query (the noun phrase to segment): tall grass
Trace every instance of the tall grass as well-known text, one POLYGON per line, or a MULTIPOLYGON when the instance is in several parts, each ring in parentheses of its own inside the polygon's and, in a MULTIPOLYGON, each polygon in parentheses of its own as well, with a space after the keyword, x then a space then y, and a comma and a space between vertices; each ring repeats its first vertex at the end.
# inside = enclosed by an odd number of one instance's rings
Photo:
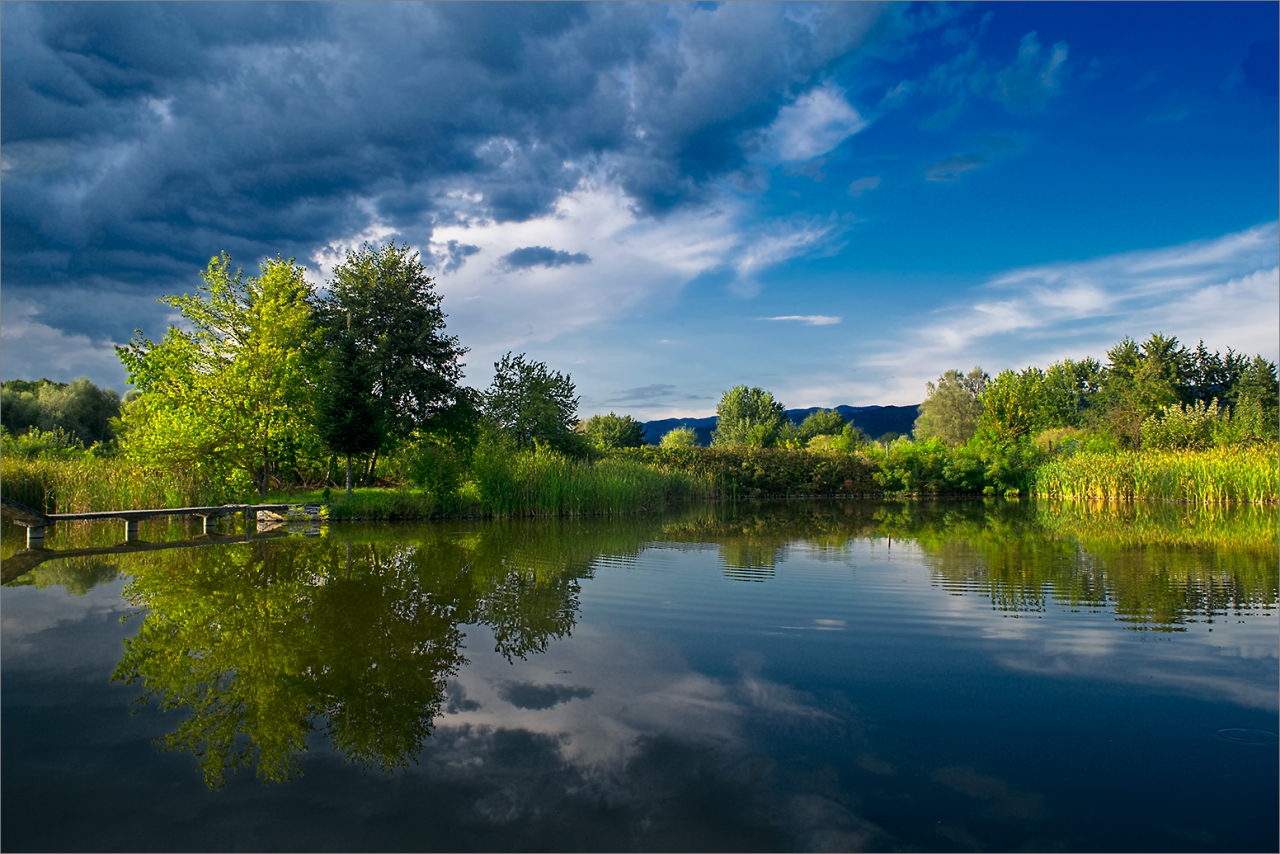
POLYGON ((1150 451, 1083 452, 1055 458, 1041 465, 1036 471, 1033 492, 1037 497, 1112 501, 1171 500, 1202 504, 1233 502, 1276 502, 1280 492, 1280 449, 1274 444, 1248 447, 1225 447, 1199 451, 1150 451))
POLYGON ((612 514, 660 509, 671 503, 711 496, 710 479, 682 471, 663 472, 634 460, 608 458, 595 462, 573 459, 552 451, 522 451, 512 455, 479 455, 473 464, 470 492, 477 498, 481 514, 497 516, 551 516, 612 514))
POLYGON ((0 489, 5 497, 47 513, 67 513, 115 510, 214 505, 242 499, 246 496, 229 495, 189 474, 131 463, 120 457, 100 458, 85 454, 71 459, 60 459, 45 457, 27 458, 7 454, 0 463, 0 489))

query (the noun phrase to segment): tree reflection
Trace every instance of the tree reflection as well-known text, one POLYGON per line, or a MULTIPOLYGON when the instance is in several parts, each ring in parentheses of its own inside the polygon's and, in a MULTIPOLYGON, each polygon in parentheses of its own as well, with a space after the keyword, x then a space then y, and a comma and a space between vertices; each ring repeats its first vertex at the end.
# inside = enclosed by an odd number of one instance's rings
POLYGON ((486 534, 451 536, 440 533, 420 541, 344 543, 334 539, 262 542, 174 554, 136 564, 124 594, 142 609, 140 631, 130 640, 112 678, 143 686, 139 702, 188 713, 161 746, 195 755, 211 788, 223 785, 228 772, 252 766, 263 781, 284 781, 296 775, 310 735, 319 730, 349 761, 390 770, 407 765, 420 751, 444 700, 447 680, 464 664, 462 623, 491 625, 499 652, 510 658, 544 650, 550 640, 568 635, 576 619, 579 579, 590 573, 591 553, 558 537, 542 537, 536 561, 520 560, 521 550, 493 526, 486 534))

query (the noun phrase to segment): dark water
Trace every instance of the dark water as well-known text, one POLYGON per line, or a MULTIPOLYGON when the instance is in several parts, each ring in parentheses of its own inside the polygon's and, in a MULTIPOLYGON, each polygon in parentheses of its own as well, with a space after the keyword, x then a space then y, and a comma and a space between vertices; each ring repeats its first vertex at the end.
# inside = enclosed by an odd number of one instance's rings
MULTIPOLYGON (((1277 850, 1278 744, 1277 534, 1274 508, 1206 512, 1170 506, 1121 511, 997 502, 914 504, 798 502, 697 508, 666 516, 601 520, 332 526, 322 535, 48 561, 2 588, 2 848, 30 850, 1277 850)), ((47 542, 54 549, 109 545, 120 531, 64 525, 47 542)), ((143 539, 181 539, 192 532, 155 523, 143 539)), ((21 565, 15 531, 5 528, 6 564, 21 565)))

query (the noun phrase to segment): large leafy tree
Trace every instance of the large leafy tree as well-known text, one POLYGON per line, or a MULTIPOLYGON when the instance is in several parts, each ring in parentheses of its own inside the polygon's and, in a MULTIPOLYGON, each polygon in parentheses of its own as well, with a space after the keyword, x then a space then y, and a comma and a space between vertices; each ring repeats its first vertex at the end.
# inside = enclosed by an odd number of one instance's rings
POLYGON ((465 348, 445 332, 445 315, 441 308, 441 300, 416 251, 394 242, 379 248, 366 243, 357 250, 348 250, 344 262, 335 267, 328 294, 320 307, 329 347, 348 335, 353 339, 370 382, 370 392, 386 429, 396 436, 405 436, 457 404, 465 348))
POLYGON ((333 452, 346 456, 346 487, 348 495, 352 493, 352 456, 376 451, 384 439, 382 412, 373 396, 371 379, 353 337, 342 334, 328 351, 316 397, 315 425, 324 444, 333 452))
POLYGON ((711 440, 713 446, 771 446, 776 444, 787 422, 784 407, 771 393, 760 388, 740 385, 725 391, 717 408, 718 421, 711 440))
POLYGON ((920 439, 936 437, 953 447, 964 444, 975 434, 983 411, 981 397, 991 378, 977 365, 966 375, 957 370, 947 370, 936 383, 927 383, 927 395, 914 426, 913 433, 920 439))
POLYGON ((262 264, 259 277, 245 277, 240 269, 232 270, 230 257, 224 253, 210 260, 197 293, 163 297, 161 301, 176 309, 191 326, 190 333, 173 326, 159 343, 136 334, 127 346, 116 348, 131 381, 142 393, 125 411, 121 420, 125 449, 133 455, 236 490, 248 479, 262 496, 285 465, 297 467, 304 458, 317 456, 320 445, 311 424, 312 394, 309 379, 314 371, 319 333, 314 321, 313 292, 301 266, 280 257, 262 264))
POLYGON ((524 353, 514 357, 509 351, 495 366, 495 376, 490 386, 483 394, 483 411, 494 424, 507 433, 521 446, 529 446, 537 442, 561 450, 573 450, 579 440, 573 432, 579 400, 570 376, 549 369, 545 362, 528 359, 524 353))

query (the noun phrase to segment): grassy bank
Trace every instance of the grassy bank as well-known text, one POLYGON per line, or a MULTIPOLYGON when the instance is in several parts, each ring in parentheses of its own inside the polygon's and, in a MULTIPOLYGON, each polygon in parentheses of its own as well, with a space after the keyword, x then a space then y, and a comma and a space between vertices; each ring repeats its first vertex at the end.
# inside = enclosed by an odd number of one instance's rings
POLYGON ((1109 501, 1168 500, 1204 504, 1232 502, 1276 502, 1279 493, 1278 447, 1271 445, 1235 448, 1216 448, 1200 451, 1145 451, 1083 452, 1051 459, 1037 467, 1033 491, 1038 497, 1109 501))

